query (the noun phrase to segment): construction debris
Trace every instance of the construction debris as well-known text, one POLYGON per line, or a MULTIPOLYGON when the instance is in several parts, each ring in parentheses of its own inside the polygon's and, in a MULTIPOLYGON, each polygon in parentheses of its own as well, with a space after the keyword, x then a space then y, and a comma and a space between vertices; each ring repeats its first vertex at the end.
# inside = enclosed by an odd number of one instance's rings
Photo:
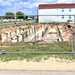
MULTIPOLYGON (((74 38, 73 35, 74 37, 74 25, 66 24, 55 24, 57 25, 49 24, 38 24, 40 25, 36 25, 36 41, 42 41, 46 42, 44 41, 48 42, 46 41, 50 42, 54 42, 55 40, 55 42, 60 41, 67 41, 72 42, 74 38)), ((4 42, 8 41, 9 42, 21 42, 22 41, 27 42, 31 42, 32 41, 33 42, 35 37, 34 34, 34 25, 23 25, 21 26, 11 26, 3 28, 0 28, 0 42, 4 42)))

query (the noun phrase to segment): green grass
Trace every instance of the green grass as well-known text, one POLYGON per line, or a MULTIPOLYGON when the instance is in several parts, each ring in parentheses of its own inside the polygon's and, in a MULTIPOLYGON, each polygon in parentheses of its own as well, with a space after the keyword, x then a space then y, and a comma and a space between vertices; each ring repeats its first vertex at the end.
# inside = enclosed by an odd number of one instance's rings
POLYGON ((5 61, 16 60, 22 60, 26 59, 28 61, 37 61, 38 62, 42 60, 42 59, 46 60, 50 58, 60 58, 62 61, 62 59, 71 60, 75 60, 75 54, 3 54, 5 55, 0 55, 0 60, 4 61, 5 63, 5 61))
MULTIPOLYGON (((22 25, 29 24, 27 25, 32 24, 34 24, 34 21, 22 21, 16 22, 16 25, 15 23, 10 21, 8 22, 1 22, 0 20, 0 28, 1 28, 9 26, 22 25)), ((43 24, 55 24, 53 25, 60 24, 58 25, 62 24, 66 24, 66 22, 48 22, 44 23, 40 23, 43 24)))
POLYGON ((21 22, 16 22, 16 24, 13 22, 0 22, 0 28, 6 27, 9 26, 22 25, 29 24, 27 25, 31 24, 35 24, 34 23, 33 21, 19 21, 21 22))
POLYGON ((72 50, 72 46, 67 43, 69 42, 61 42, 49 44, 36 44, 36 46, 34 45, 28 44, 23 42, 15 43, 5 42, 7 43, 0 43, 1 46, 7 46, 5 47, 1 47, 1 49, 5 50, 7 52, 71 52, 72 50))
MULTIPOLYGON (((0 44, 2 47, 0 47, 0 49, 5 50, 5 52, 71 52, 72 50, 72 46, 67 43, 69 42, 60 42, 49 44, 36 44, 36 46, 32 44, 32 45, 27 43, 21 42, 15 43, 3 42, 5 43, 0 43, 0 44), (3 47, 4 45, 6 47, 3 47)), ((26 59, 28 61, 32 60, 37 61, 39 61, 43 58, 45 60, 49 58, 50 57, 60 58, 63 59, 61 58, 73 60, 75 59, 75 55, 73 54, 2 54, 4 55, 0 55, 0 59, 3 61, 16 60, 21 60, 26 59)))

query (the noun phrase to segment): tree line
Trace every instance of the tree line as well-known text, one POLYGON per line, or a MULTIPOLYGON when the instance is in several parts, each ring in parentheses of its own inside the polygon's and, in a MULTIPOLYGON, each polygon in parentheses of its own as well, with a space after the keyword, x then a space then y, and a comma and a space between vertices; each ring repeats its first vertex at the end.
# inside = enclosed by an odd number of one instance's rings
POLYGON ((19 11, 15 13, 17 14, 16 15, 12 12, 7 12, 6 11, 5 16, 2 16, 6 19, 14 19, 16 16, 16 19, 24 19, 24 20, 28 18, 28 16, 26 16, 23 12, 19 11))

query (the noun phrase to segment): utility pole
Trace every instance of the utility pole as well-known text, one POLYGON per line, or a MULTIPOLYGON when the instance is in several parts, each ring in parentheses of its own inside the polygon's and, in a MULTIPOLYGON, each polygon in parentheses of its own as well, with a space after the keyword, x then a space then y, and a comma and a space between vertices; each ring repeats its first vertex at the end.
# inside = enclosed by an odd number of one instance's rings
POLYGON ((16 25, 16 0, 14 0, 14 14, 15 22, 14 22, 16 25))

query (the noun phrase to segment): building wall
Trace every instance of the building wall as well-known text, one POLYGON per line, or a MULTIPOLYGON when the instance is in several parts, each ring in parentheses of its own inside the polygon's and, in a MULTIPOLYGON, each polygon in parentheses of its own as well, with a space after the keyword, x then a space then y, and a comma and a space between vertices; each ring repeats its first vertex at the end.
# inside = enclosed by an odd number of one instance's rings
POLYGON ((51 9, 38 9, 38 12, 39 22, 67 22, 67 20, 71 20, 74 21, 74 16, 73 16, 75 13, 75 8, 55 8, 51 9))

